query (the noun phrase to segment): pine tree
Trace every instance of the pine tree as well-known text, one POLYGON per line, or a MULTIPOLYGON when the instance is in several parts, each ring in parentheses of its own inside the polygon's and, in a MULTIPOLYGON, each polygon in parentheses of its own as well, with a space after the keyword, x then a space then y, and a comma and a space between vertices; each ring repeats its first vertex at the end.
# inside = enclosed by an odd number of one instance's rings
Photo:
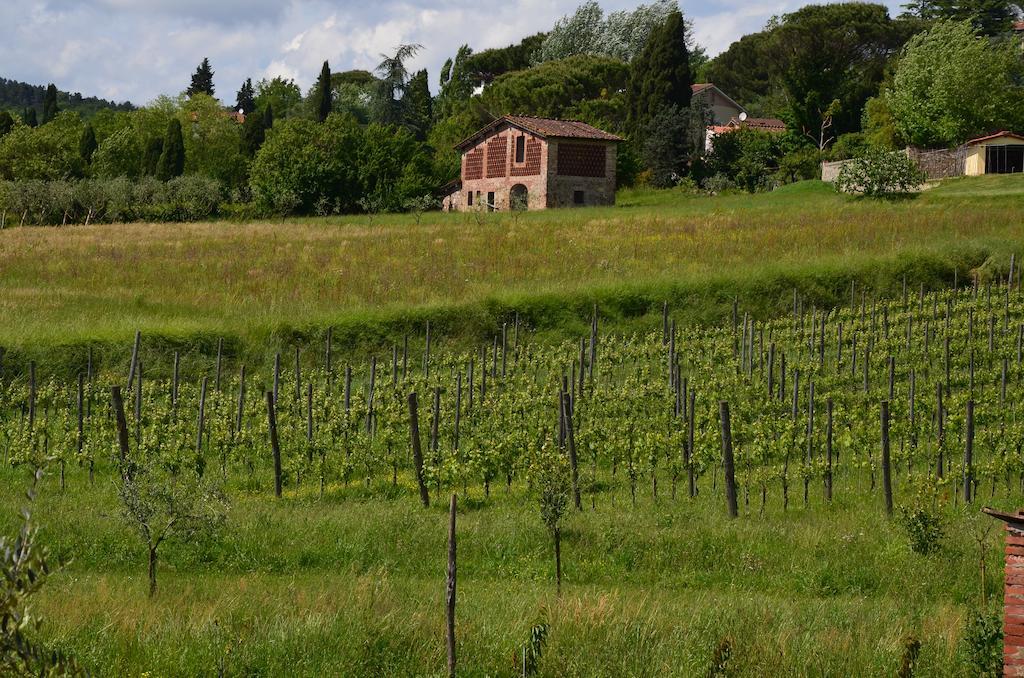
POLYGON ((42 120, 42 124, 46 124, 54 119, 59 111, 57 100, 58 91, 55 85, 51 83, 46 89, 43 101, 42 120))
POLYGON ((206 94, 210 96, 214 96, 214 87, 213 80, 214 72, 211 67, 208 58, 204 58, 201 63, 197 68, 191 79, 191 83, 187 91, 187 95, 191 97, 199 93, 206 94))
POLYGON ((80 139, 79 148, 80 157, 87 164, 91 162, 91 159, 98 146, 94 129, 92 124, 87 124, 84 129, 80 139))
POLYGON ((241 110, 247 116, 256 110, 255 98, 255 93, 251 78, 247 78, 237 93, 235 110, 241 110))
POLYGON ((171 120, 168 126, 157 168, 156 176, 163 182, 181 175, 184 171, 185 153, 181 124, 177 118, 171 120))
POLYGON ((141 169, 143 175, 148 176, 156 176, 164 144, 164 140, 159 137, 153 137, 148 140, 143 153, 141 169))
POLYGON ((324 61, 322 68, 314 89, 314 93, 317 110, 317 118, 319 122, 325 121, 332 111, 332 101, 331 74, 328 62, 324 61))
POLYGON ((632 63, 630 80, 627 85, 628 121, 630 128, 635 135, 642 135, 643 131, 662 110, 674 107, 680 112, 689 107, 692 95, 692 77, 689 64, 689 54, 686 46, 687 28, 682 13, 673 10, 662 25, 653 30, 644 48, 632 63))
POLYGON ((25 109, 22 115, 23 122, 30 127, 37 127, 38 123, 37 114, 35 109, 30 107, 25 109))
POLYGON ((430 129, 432 117, 432 99, 429 89, 427 72, 425 69, 417 72, 410 79, 404 94, 405 103, 404 110, 405 124, 414 134, 418 140, 424 141, 430 129))

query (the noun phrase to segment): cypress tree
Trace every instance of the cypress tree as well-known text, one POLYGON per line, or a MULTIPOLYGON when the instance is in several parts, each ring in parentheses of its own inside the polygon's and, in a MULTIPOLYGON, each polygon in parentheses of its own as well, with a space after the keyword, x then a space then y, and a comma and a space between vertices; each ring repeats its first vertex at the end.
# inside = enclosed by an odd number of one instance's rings
POLYGON ((663 24, 652 31, 644 48, 632 63, 630 80, 627 85, 628 123, 633 133, 642 135, 643 130, 662 110, 674 106, 680 112, 689 108, 692 95, 692 78, 689 62, 689 54, 686 46, 687 28, 681 12, 672 11, 663 24))
POLYGON ((177 118, 171 120, 168 126, 157 168, 156 176, 163 182, 181 175, 184 171, 185 153, 181 124, 177 118))
POLYGON ((417 72, 409 80, 404 96, 407 104, 404 108, 405 124, 414 134, 418 140, 424 141, 430 129, 432 118, 432 99, 429 89, 427 72, 425 69, 417 72))
POLYGON ((30 127, 37 127, 38 123, 37 114, 35 109, 30 107, 25 109, 22 116, 23 122, 30 127))
POLYGON ((264 131, 271 129, 273 127, 274 117, 274 113, 271 104, 267 103, 266 107, 263 112, 263 125, 264 131))
POLYGON ((257 111, 254 115, 247 116, 243 125, 242 132, 242 148, 244 153, 250 158, 255 156, 265 139, 265 122, 266 116, 257 111))
POLYGON ((53 83, 47 86, 43 99, 42 124, 46 124, 54 119, 59 111, 57 99, 58 94, 57 89, 53 83))
POLYGON ((321 71, 316 83, 314 92, 317 108, 317 118, 319 122, 325 121, 332 111, 332 103, 331 74, 328 62, 324 61, 321 71))
POLYGON ((159 137, 151 137, 148 141, 144 150, 143 155, 141 169, 143 175, 148 176, 156 176, 158 167, 163 148, 163 139, 159 137))
POLYGON ((236 103, 235 110, 241 110, 247 116, 253 112, 256 108, 255 101, 255 93, 251 78, 247 78, 239 90, 236 96, 236 103))
POLYGON ((190 97, 200 93, 214 96, 214 89, 213 78, 214 72, 211 67, 208 58, 204 58, 192 76, 190 85, 186 93, 190 97))
POLYGON ((80 157, 87 164, 91 162, 91 159, 98 146, 94 129, 92 124, 86 124, 80 139, 79 148, 80 157))
POLYGON ((15 126, 15 120, 8 111, 0 111, 0 138, 7 134, 15 126))

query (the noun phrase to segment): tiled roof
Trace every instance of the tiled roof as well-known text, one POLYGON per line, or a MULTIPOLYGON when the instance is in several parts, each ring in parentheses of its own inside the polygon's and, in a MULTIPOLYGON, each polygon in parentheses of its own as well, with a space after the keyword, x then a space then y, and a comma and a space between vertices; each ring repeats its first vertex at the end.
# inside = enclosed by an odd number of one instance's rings
POLYGON ((1010 131, 1000 131, 1000 132, 967 141, 965 145, 971 145, 985 141, 1004 137, 1015 138, 1020 140, 1024 140, 1024 136, 1010 131))
POLYGON ((743 126, 754 129, 758 129, 770 131, 786 131, 786 124, 782 120, 770 118, 748 118, 742 121, 734 118, 729 124, 735 126, 743 126))
POLYGON ((584 122, 572 120, 564 120, 526 116, 516 116, 506 115, 499 118, 456 145, 455 148, 460 149, 470 146, 478 140, 486 136, 503 124, 507 123, 543 138, 564 138, 583 139, 618 142, 621 138, 613 134, 606 132, 584 122))
POLYGON ((1024 21, 1018 21, 1013 23, 1013 30, 1018 31, 1024 31, 1024 21))
POLYGON ((693 94, 697 94, 709 88, 714 87, 714 83, 695 83, 691 85, 691 90, 693 94))

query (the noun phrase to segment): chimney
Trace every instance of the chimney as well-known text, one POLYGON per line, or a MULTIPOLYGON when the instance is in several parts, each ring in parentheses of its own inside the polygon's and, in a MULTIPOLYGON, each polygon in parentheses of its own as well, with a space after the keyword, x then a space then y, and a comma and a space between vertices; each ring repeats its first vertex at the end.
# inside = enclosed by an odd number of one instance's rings
POLYGON ((986 507, 982 510, 987 514, 1006 523, 1005 553, 1004 614, 1003 630, 1004 634, 1004 649, 1003 654, 1004 676, 1024 676, 1024 511, 1013 514, 1002 513, 986 507))

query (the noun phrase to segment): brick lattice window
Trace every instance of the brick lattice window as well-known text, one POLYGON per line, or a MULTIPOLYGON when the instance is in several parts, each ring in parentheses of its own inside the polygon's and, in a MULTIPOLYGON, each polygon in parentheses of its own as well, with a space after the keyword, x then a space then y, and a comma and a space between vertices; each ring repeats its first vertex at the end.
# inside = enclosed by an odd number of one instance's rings
POLYGON ((486 174, 487 178, 497 178, 506 176, 507 148, 507 138, 503 136, 490 138, 487 143, 487 153, 486 174))
POLYGON ((595 177, 606 177, 606 147, 601 145, 564 143, 558 145, 558 152, 557 173, 562 176, 595 177))
POLYGON ((467 154, 466 161, 465 180, 475 180, 483 178, 483 166, 484 152, 482 148, 478 148, 467 154))
POLYGON ((539 175, 541 171, 542 142, 535 139, 528 139, 526 143, 525 156, 525 164, 520 166, 513 166, 511 172, 512 176, 532 176, 539 175))

